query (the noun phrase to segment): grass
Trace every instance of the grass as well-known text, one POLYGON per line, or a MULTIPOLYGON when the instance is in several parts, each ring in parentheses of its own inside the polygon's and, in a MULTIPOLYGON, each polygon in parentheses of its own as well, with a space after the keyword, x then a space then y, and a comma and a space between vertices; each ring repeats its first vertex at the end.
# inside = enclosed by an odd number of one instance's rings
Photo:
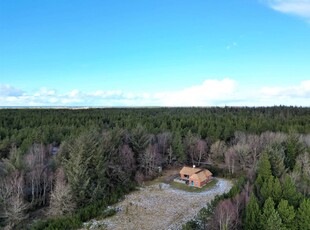
POLYGON ((160 183, 164 183, 165 182, 163 177, 161 176, 159 177, 158 177, 152 180, 146 181, 145 181, 143 185, 145 186, 149 186, 154 185, 160 183))
POLYGON ((177 189, 189 192, 202 192, 208 190, 213 187, 217 184, 218 180, 213 178, 212 181, 211 181, 201 188, 194 187, 183 184, 176 182, 172 181, 170 185, 174 188, 177 189))

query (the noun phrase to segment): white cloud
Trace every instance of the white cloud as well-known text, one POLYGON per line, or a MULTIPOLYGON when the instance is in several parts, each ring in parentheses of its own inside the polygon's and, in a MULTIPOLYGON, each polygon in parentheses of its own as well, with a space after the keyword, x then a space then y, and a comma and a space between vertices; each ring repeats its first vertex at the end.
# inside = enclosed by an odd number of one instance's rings
POLYGON ((298 16, 304 18, 310 23, 310 0, 269 0, 267 2, 271 8, 277 11, 284 13, 298 16))
POLYGON ((307 81, 303 81, 298 85, 294 86, 282 87, 263 87, 260 91, 260 92, 264 98, 309 98, 310 96, 310 80, 305 80, 307 81))
POLYGON ((205 80, 201 85, 197 85, 178 91, 174 92, 160 93, 155 96, 165 106, 209 106, 213 104, 218 101, 224 101, 230 99, 233 95, 235 91, 236 87, 236 81, 226 78, 222 80, 205 80))
POLYGON ((17 89, 7 84, 0 84, 0 96, 19 96, 23 94, 23 91, 19 89, 17 89))
POLYGON ((75 89, 70 92, 68 94, 69 97, 77 97, 80 93, 80 91, 76 89, 75 89))
POLYGON ((60 99, 53 97, 51 98, 49 98, 48 101, 49 103, 54 104, 60 101, 58 100, 60 99))
POLYGON ((54 90, 50 90, 44 87, 42 88, 38 91, 38 92, 33 95, 37 97, 48 96, 55 95, 56 91, 54 90))
POLYGON ((108 98, 112 96, 113 97, 117 95, 120 96, 123 94, 121 90, 112 90, 108 91, 98 90, 92 93, 89 93, 89 96, 93 96, 97 97, 108 98))
POLYGON ((124 92, 120 90, 98 90, 91 92, 83 92, 77 89, 72 90, 65 93, 59 93, 55 90, 44 88, 32 93, 26 92, 8 85, 4 87, 0 88, 0 106, 226 106, 262 106, 285 105, 310 106, 310 80, 306 80, 295 85, 283 87, 273 87, 267 86, 259 88, 253 88, 245 90, 240 88, 238 82, 230 78, 226 78, 221 80, 213 79, 208 79, 200 84, 195 85, 176 91, 149 93, 124 92))

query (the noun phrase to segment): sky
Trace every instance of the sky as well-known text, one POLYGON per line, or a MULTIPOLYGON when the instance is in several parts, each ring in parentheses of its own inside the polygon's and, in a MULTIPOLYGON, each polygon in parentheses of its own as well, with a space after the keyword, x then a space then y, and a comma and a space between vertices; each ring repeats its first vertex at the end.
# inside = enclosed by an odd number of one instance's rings
POLYGON ((91 106, 98 107, 141 106, 270 106, 277 105, 310 106, 310 0, 139 0, 52 0, 5 0, 0 2, 0 106, 91 106))

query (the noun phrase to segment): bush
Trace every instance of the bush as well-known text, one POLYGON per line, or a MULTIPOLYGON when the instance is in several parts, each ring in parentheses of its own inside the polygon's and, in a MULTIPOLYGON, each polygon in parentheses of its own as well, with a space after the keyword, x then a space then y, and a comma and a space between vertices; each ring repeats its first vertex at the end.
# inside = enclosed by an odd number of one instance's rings
POLYGON ((235 184, 228 193, 223 194, 223 198, 225 199, 234 197, 239 193, 240 193, 242 189, 247 182, 247 181, 246 177, 242 176, 244 177, 240 177, 235 184))
POLYGON ((242 189, 247 182, 247 181, 246 177, 240 177, 228 193, 223 193, 225 194, 215 196, 215 197, 206 207, 201 209, 198 214, 196 219, 191 220, 182 226, 182 230, 191 230, 204 229, 209 217, 212 215, 214 210, 219 203, 219 202, 223 200, 232 198, 234 197, 242 191, 242 189))
POLYGON ((182 225, 182 230, 194 230, 199 229, 199 224, 196 222, 198 221, 192 220, 186 223, 187 224, 182 225))
POLYGON ((208 164, 207 169, 211 171, 214 177, 227 177, 228 174, 229 176, 228 170, 214 166, 215 165, 209 165, 208 164))
POLYGON ((30 230, 36 230, 47 229, 51 230, 56 229, 76 229, 82 226, 83 222, 85 222, 93 218, 100 216, 101 218, 105 218, 114 215, 117 210, 108 208, 108 206, 116 203, 127 193, 135 189, 135 184, 131 182, 131 184, 120 186, 113 191, 109 197, 93 204, 84 207, 76 211, 75 214, 68 216, 55 218, 36 222, 30 226, 30 230))
POLYGON ((55 219, 51 219, 47 221, 40 221, 33 225, 30 229, 33 230, 37 230, 44 229, 48 230, 67 229, 75 229, 79 228, 82 224, 82 221, 78 219, 78 218, 75 214, 74 216, 68 217, 64 217, 55 219))

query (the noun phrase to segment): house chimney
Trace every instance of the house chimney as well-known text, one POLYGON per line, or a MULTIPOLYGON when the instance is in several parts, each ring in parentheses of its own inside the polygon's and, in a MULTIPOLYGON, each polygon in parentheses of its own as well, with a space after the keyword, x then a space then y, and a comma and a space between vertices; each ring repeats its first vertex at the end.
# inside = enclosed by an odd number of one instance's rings
POLYGON ((195 168, 195 165, 193 165, 193 168, 195 168))

